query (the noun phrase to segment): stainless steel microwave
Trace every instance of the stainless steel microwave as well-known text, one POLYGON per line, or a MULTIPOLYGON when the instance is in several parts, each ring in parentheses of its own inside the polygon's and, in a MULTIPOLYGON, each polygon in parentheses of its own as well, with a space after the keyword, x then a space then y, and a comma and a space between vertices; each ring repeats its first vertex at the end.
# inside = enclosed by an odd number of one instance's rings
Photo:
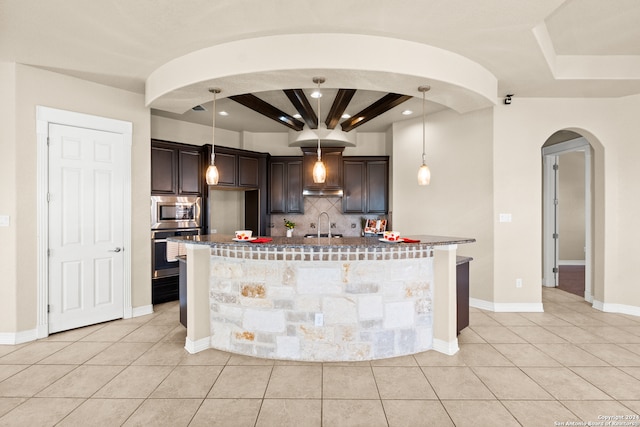
POLYGON ((201 213, 201 197, 170 196, 151 196, 151 229, 170 229, 193 228, 202 228, 201 213))

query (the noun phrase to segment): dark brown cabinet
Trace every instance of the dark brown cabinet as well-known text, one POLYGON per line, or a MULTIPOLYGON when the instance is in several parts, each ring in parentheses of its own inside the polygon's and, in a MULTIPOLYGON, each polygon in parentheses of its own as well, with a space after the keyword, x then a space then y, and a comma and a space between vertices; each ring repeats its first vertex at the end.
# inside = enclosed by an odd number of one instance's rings
POLYGON ((156 140, 152 140, 151 151, 151 195, 201 195, 203 186, 203 165, 202 167, 204 149, 201 147, 156 140))
POLYGON ((313 182, 313 168, 317 160, 317 148, 309 147, 303 147, 303 189, 306 191, 332 191, 342 189, 342 172, 343 164, 342 157, 343 147, 329 147, 321 149, 322 155, 322 161, 324 162, 327 172, 325 183, 321 184, 317 184, 313 182))
POLYGON ((215 163, 219 172, 219 186, 253 188, 258 188, 260 183, 259 180, 260 173, 259 168, 259 158, 248 154, 242 151, 223 147, 215 147, 215 163))
POLYGON ((387 214, 388 210, 388 157, 379 157, 345 157, 343 162, 344 172, 344 178, 343 213, 387 214))
POLYGON ((270 190, 269 199, 270 213, 304 213, 303 191, 302 187, 303 179, 303 161, 302 157, 272 157, 270 161, 270 190))

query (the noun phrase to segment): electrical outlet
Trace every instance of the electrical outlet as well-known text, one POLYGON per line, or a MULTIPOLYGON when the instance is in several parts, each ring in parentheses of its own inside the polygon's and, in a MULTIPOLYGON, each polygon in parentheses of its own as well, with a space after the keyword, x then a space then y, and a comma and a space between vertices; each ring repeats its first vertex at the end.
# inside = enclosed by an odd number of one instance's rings
POLYGON ((319 327, 324 325, 323 313, 315 313, 315 326, 319 327))
POLYGON ((522 280, 521 278, 517 278, 516 281, 516 288, 521 288, 522 286, 522 280))
POLYGON ((217 229, 211 229, 210 232, 211 234, 215 234, 217 233, 217 229))
POLYGON ((0 215, 0 227, 9 227, 10 223, 10 216, 8 215, 0 215))

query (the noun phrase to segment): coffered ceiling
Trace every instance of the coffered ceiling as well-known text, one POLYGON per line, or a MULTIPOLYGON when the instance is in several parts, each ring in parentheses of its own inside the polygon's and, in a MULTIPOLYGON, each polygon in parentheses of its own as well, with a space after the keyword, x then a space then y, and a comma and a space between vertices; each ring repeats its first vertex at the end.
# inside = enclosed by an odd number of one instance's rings
MULTIPOLYGON (((253 38, 291 34, 356 34, 385 37, 435 47, 459 55, 481 66, 495 77, 497 84, 494 103, 508 93, 515 93, 514 102, 523 97, 618 97, 640 93, 640 3, 636 0, 617 0, 610 2, 599 0, 412 0, 395 3, 381 0, 353 1, 326 0, 322 2, 283 0, 272 2, 253 0, 224 1, 128 0, 0 0, 0 61, 15 62, 42 68, 134 92, 145 93, 145 83, 154 72, 177 58, 205 48, 253 38)), ((393 122, 408 118, 400 113, 407 109, 420 113, 421 100, 417 91, 391 81, 383 90, 377 89, 366 74, 352 73, 338 82, 329 78, 323 86, 322 112, 328 112, 339 89, 356 89, 355 94, 347 107, 347 113, 355 114, 391 92, 415 97, 365 123, 357 131, 383 131, 393 122)), ((242 94, 242 76, 229 77, 235 88, 219 98, 218 109, 227 111, 230 115, 216 119, 217 126, 231 130, 261 132, 287 131, 287 127, 225 97, 242 94)), ((246 86, 252 94, 289 115, 297 111, 282 89, 301 89, 307 96, 314 86, 311 80, 314 70, 299 70, 303 79, 288 87, 273 83, 267 76, 246 86)), ((151 113, 206 124, 211 122, 209 101, 194 95, 192 105, 203 104, 208 111, 172 111, 164 105, 151 113)), ((427 104, 428 113, 448 108, 446 92, 427 104)), ((360 54, 358 45, 331 45, 335 52, 360 54)), ((294 57, 301 53, 283 45, 280 52, 294 57)))

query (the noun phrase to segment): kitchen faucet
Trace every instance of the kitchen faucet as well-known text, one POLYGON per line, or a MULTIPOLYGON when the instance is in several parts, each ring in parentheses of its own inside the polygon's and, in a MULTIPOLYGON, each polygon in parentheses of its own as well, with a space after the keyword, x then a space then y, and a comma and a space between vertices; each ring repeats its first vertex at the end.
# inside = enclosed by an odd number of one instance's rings
POLYGON ((328 238, 331 238, 331 225, 329 215, 326 211, 324 211, 319 214, 317 222, 318 232, 318 238, 322 237, 321 236, 321 233, 320 220, 323 214, 326 215, 328 224, 328 238))

